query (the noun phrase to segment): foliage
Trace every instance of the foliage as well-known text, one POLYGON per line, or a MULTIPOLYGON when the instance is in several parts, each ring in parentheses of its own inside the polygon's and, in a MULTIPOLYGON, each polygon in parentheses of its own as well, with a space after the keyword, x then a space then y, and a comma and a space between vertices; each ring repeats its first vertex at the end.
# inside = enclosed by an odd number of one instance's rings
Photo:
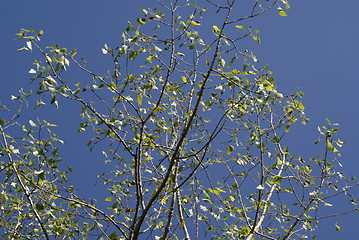
POLYGON ((76 193, 76 182, 70 182, 67 177, 72 167, 65 168, 60 156, 62 141, 53 131, 55 125, 44 120, 29 121, 29 125, 18 123, 18 117, 22 108, 10 119, 0 119, 1 142, 0 159, 2 179, 0 224, 4 229, 3 237, 7 239, 84 239, 91 238, 102 239, 302 239, 312 234, 320 219, 338 216, 345 212, 327 214, 322 208, 332 206, 331 199, 338 196, 351 202, 355 211, 356 202, 348 192, 357 185, 346 178, 337 167, 340 147, 344 143, 335 136, 338 129, 329 120, 327 126, 319 128, 320 137, 317 142, 323 153, 307 159, 290 152, 284 141, 292 125, 298 122, 307 123, 300 91, 286 96, 277 90, 273 74, 266 65, 261 64, 253 52, 245 49, 242 43, 250 44, 247 39, 260 43, 259 31, 248 26, 246 21, 268 12, 277 11, 278 17, 287 16, 285 9, 290 8, 288 1, 250 1, 241 7, 239 1, 204 1, 200 2, 167 0, 158 2, 156 9, 143 9, 136 23, 129 23, 122 35, 122 43, 114 48, 107 45, 101 51, 112 59, 113 67, 104 75, 94 73, 84 59, 78 59, 76 50, 68 50, 57 45, 44 48, 39 43, 44 31, 22 30, 17 37, 26 42, 22 50, 32 50, 44 60, 34 62, 32 83, 37 85, 36 91, 12 97, 22 106, 35 95, 39 96, 34 108, 41 110, 48 103, 58 106, 64 100, 76 103, 82 107, 78 132, 93 131, 93 137, 87 142, 90 150, 102 150, 109 170, 98 176, 108 189, 108 195, 97 202, 92 199, 84 199, 76 193), (66 73, 70 66, 84 71, 83 82, 74 82, 66 73), (248 7, 248 15, 238 16, 248 7))

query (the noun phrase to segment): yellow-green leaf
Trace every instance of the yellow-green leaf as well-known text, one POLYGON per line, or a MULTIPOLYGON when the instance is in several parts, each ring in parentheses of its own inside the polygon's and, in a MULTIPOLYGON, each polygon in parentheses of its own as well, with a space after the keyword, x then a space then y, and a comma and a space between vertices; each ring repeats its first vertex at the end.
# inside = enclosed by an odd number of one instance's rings
POLYGON ((142 105, 142 102, 143 96, 140 92, 138 95, 137 93, 137 103, 140 105, 142 105))
POLYGON ((310 166, 308 164, 307 166, 306 164, 305 169, 308 173, 312 172, 312 170, 310 166))
POLYGON ((285 127, 284 132, 289 132, 291 125, 289 124, 288 123, 285 127))
POLYGON ((259 36, 253 36, 251 37, 258 42, 259 45, 261 43, 260 38, 259 36))
POLYGON ((137 18, 137 21, 142 25, 146 24, 146 19, 144 18, 137 18))
POLYGON ((43 32, 45 31, 41 30, 36 34, 36 36, 40 36, 41 35, 45 33, 43 32))
POLYGON ((341 227, 339 225, 335 225, 335 227, 336 231, 340 231, 341 229, 341 227))
POLYGON ((231 145, 228 145, 227 150, 226 148, 226 152, 229 156, 231 154, 234 149, 235 148, 231 145))
POLYGON ((280 176, 274 176, 273 179, 273 184, 277 184, 280 185, 283 178, 280 176))
POLYGON ((193 25, 198 25, 196 26, 201 25, 199 21, 191 21, 192 26, 193 25))
POLYGON ((277 13, 281 16, 287 16, 287 13, 283 10, 281 10, 277 13))
POLYGON ((208 189, 210 192, 216 195, 220 195, 221 192, 225 193, 227 192, 221 189, 217 188, 218 189, 208 189))
POLYGON ((220 32, 220 29, 215 25, 213 25, 213 28, 214 32, 220 32))
POLYGON ((333 145, 330 141, 327 140, 326 143, 329 150, 333 152, 338 152, 338 151, 333 145))
POLYGON ((184 76, 181 77, 182 82, 186 84, 187 82, 187 78, 184 76))
POLYGON ((290 5, 288 1, 286 1, 286 9, 289 9, 290 7, 290 5))

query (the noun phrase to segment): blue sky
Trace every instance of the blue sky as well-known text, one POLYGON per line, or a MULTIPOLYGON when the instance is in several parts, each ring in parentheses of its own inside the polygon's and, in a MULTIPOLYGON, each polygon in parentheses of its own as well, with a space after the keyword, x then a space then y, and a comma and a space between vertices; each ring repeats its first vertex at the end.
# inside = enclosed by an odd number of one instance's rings
MULTIPOLYGON (((359 17, 356 11, 359 6, 359 2, 352 0, 341 0, 340 2, 332 0, 322 1, 301 0, 299 1, 289 1, 292 7, 288 12, 289 17, 280 17, 273 13, 257 19, 253 22, 261 31, 262 44, 255 48, 256 54, 262 62, 268 63, 274 74, 281 91, 289 93, 298 87, 305 93, 304 100, 307 115, 312 119, 306 128, 299 126, 293 130, 292 136, 288 141, 292 151, 299 153, 307 153, 313 150, 313 144, 317 136, 316 129, 318 125, 324 125, 326 117, 340 124, 340 136, 346 143, 342 149, 344 170, 348 176, 358 176, 359 162, 357 158, 357 138, 359 131, 357 124, 359 117, 357 109, 359 82, 357 76, 359 49, 357 43, 359 32, 357 25, 359 17)), ((23 46, 23 42, 14 41, 15 35, 21 28, 32 28, 46 31, 42 41, 48 45, 58 44, 69 49, 77 48, 80 56, 84 57, 100 71, 105 71, 107 58, 103 56, 101 49, 105 43, 112 45, 119 43, 122 31, 126 26, 127 20, 134 20, 140 12, 140 8, 153 6, 154 0, 136 0, 128 1, 102 0, 54 1, 36 0, 32 1, 22 0, 0 1, 0 25, 2 30, 0 40, 0 62, 1 76, 0 99, 2 103, 9 103, 10 94, 15 94, 20 87, 29 88, 30 76, 28 72, 35 56, 28 53, 19 53, 15 50, 23 46)), ((350 238, 359 235, 358 221, 359 215, 350 214, 338 222, 343 231, 336 232, 333 226, 335 220, 328 220, 329 225, 324 225, 318 229, 318 239, 329 239, 350 238)), ((72 139, 66 139, 66 133, 76 131, 78 114, 67 111, 66 119, 61 117, 63 126, 61 136, 75 145, 82 146, 87 143, 83 135, 72 136, 72 139)), ((74 168, 74 177, 84 184, 95 179, 88 178, 93 172, 95 176, 98 170, 88 167, 83 162, 74 168), (87 171, 86 176, 77 173, 87 171)), ((83 153, 72 149, 68 156, 83 159, 83 153)), ((48 117, 54 121, 59 117, 58 113, 54 112, 48 117)), ((99 156, 92 154, 87 161, 92 161, 99 156)), ((23 121, 32 111, 25 111, 23 121)), ((70 110, 76 107, 66 106, 70 110)))

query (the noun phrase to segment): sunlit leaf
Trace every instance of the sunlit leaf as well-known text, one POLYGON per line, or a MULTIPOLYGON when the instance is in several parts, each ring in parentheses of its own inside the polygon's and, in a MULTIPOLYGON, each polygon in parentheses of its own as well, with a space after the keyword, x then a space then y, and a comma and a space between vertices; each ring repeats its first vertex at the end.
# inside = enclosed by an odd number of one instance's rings
POLYGON ((199 21, 191 21, 191 24, 194 25, 198 26, 201 25, 199 21))
POLYGON ((33 127, 37 127, 37 123, 36 125, 32 120, 29 120, 29 124, 33 127))
POLYGON ((288 0, 285 2, 286 8, 287 9, 291 8, 290 7, 290 5, 288 1, 288 0))
POLYGON ((340 226, 336 224, 335 227, 336 231, 340 231, 341 229, 341 227, 340 226))
POLYGON ((36 70, 32 69, 30 69, 28 73, 32 74, 36 74, 36 70))
POLYGON ((182 83, 187 83, 187 78, 184 76, 182 76, 181 79, 182 83))
POLYGON ((27 41, 26 44, 27 48, 31 50, 29 51, 32 51, 32 45, 31 41, 27 41))
POLYGON ((261 41, 259 36, 252 36, 253 39, 257 41, 258 45, 259 43, 260 45, 261 41))
POLYGON ((325 201, 324 206, 332 207, 333 205, 329 203, 326 203, 325 201))
POLYGON ((281 16, 287 16, 287 13, 283 10, 281 10, 277 13, 281 16))
POLYGON ((220 29, 215 25, 213 25, 213 31, 216 32, 220 32, 220 29))

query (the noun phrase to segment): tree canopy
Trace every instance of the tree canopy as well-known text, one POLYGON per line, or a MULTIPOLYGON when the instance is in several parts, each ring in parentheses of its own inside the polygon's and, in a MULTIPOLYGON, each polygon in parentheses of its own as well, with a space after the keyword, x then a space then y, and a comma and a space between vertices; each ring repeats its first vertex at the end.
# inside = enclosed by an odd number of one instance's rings
MULTIPOLYGON (((247 24, 250 19, 259 20, 259 16, 270 14, 286 17, 290 6, 288 0, 222 1, 197 1, 161 0, 152 8, 142 9, 137 21, 129 22, 122 34, 119 46, 104 45, 102 51, 112 62, 105 74, 96 73, 91 66, 97 62, 87 62, 76 49, 70 50, 59 45, 47 46, 40 41, 45 32, 41 30, 23 29, 16 35, 25 44, 19 51, 29 51, 37 57, 30 72, 33 90, 21 90, 12 99, 19 104, 18 110, 8 119, 0 118, 0 132, 1 204, 0 226, 4 229, 2 236, 6 239, 246 239, 301 239, 315 236, 315 229, 321 219, 338 216, 357 210, 355 199, 350 193, 359 184, 344 175, 340 167, 340 148, 344 142, 336 137, 338 126, 327 119, 327 125, 318 128, 317 152, 308 158, 299 153, 292 153, 285 141, 293 125, 308 123, 300 90, 286 95, 277 88, 274 75, 267 64, 261 63, 250 47, 261 42, 260 31, 247 24), (62 158, 61 132, 56 134, 56 126, 62 123, 30 118, 27 124, 19 121, 24 107, 31 106, 37 111, 45 111, 50 107, 62 110, 68 103, 80 106, 77 134, 90 133, 86 148, 77 151, 101 151, 106 165, 103 173, 98 176, 107 192, 106 196, 95 194, 88 200, 77 193, 76 180, 71 178, 71 160, 62 158), (334 211, 333 198, 342 198, 347 210, 334 211), (81 71, 83 76, 80 80, 71 77, 72 71, 81 71)), ((3 111, 9 109, 2 104, 3 111)))

